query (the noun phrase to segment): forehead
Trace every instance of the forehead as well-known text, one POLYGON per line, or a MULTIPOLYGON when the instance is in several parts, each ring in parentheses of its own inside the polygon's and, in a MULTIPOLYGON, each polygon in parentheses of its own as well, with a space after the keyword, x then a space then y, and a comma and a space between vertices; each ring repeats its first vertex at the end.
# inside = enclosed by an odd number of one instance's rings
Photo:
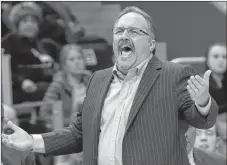
POLYGON ((226 56, 226 47, 223 45, 214 45, 216 46, 212 46, 209 51, 209 54, 218 54, 216 53, 220 54, 218 53, 222 54, 225 54, 226 56))
POLYGON ((203 132, 210 131, 215 132, 216 130, 216 126, 214 124, 214 126, 208 129, 196 129, 202 131, 203 132))
POLYGON ((118 27, 126 27, 124 28, 131 27, 136 27, 142 29, 146 29, 148 28, 148 24, 145 18, 141 15, 137 13, 131 12, 129 13, 128 13, 120 17, 120 18, 117 22, 115 26, 118 27))
POLYGON ((72 48, 73 49, 69 49, 68 52, 68 56, 74 56, 78 57, 83 56, 82 54, 78 49, 72 48))

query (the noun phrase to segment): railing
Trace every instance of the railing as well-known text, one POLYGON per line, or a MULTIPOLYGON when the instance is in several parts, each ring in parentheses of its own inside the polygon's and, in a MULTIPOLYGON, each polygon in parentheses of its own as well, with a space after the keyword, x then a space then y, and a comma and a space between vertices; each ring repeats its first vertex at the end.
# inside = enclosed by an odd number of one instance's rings
POLYGON ((175 63, 190 64, 201 64, 205 63, 206 58, 204 57, 179 57, 181 58, 176 58, 170 61, 175 63))
POLYGON ((36 102, 29 102, 18 104, 13 105, 13 106, 17 111, 17 113, 27 113, 32 112, 30 113, 34 114, 32 110, 35 110, 31 108, 42 106, 45 105, 52 105, 52 120, 53 130, 57 130, 63 128, 64 124, 63 123, 62 104, 62 101, 44 102, 46 101, 38 101, 36 102))

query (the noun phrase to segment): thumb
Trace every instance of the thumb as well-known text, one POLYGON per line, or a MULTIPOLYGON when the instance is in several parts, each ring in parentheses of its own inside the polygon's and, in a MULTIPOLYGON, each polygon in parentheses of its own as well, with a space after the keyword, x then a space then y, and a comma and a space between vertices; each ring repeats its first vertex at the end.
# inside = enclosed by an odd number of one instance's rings
POLYGON ((209 83, 210 75, 212 71, 211 70, 207 70, 204 75, 204 80, 209 83))
POLYGON ((15 131, 19 129, 19 127, 14 124, 10 121, 7 122, 7 127, 10 128, 15 131))

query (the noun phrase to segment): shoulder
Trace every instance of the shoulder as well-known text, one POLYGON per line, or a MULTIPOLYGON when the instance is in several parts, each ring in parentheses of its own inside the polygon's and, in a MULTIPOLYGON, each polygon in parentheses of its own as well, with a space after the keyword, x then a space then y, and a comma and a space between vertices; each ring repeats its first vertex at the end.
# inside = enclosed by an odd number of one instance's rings
POLYGON ((192 66, 188 65, 178 64, 180 63, 175 63, 167 61, 164 61, 162 66, 162 70, 161 73, 166 76, 176 77, 173 79, 177 81, 175 82, 177 82, 194 75, 196 74, 195 70, 192 66))
POLYGON ((61 82, 65 81, 66 74, 62 71, 60 71, 56 72, 53 76, 53 81, 57 82, 61 82))
POLYGON ((226 161, 227 161, 226 157, 220 154, 213 152, 202 151, 202 150, 194 148, 194 155, 198 157, 198 159, 211 163, 207 165, 209 165, 213 164, 213 163, 217 165, 226 165, 226 161))
POLYGON ((99 78, 103 78, 108 75, 112 75, 112 73, 113 67, 111 67, 106 69, 95 71, 97 72, 94 72, 92 77, 99 78))
POLYGON ((165 61, 164 63, 163 61, 163 69, 172 71, 173 73, 173 71, 176 72, 181 72, 185 70, 189 71, 191 71, 189 70, 194 71, 194 68, 193 67, 189 65, 185 65, 177 63, 174 63, 169 61, 165 61))

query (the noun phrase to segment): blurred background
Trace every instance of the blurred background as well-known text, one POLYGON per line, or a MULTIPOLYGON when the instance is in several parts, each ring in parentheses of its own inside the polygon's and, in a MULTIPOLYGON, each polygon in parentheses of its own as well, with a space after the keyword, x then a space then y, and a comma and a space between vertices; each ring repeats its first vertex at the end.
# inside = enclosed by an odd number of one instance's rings
MULTIPOLYGON (((112 29, 120 11, 127 6, 137 6, 152 16, 157 28, 156 36, 157 40, 157 47, 156 56, 163 60, 186 64, 194 66, 198 74, 203 74, 207 68, 212 66, 206 64, 209 59, 209 51, 211 51, 211 45, 217 45, 222 48, 213 54, 220 54, 220 61, 226 61, 226 2, 126 2, 122 1, 82 2, 69 2, 39 1, 35 2, 11 1, 1 1, 1 46, 2 50, 1 61, 1 85, 2 89, 1 94, 1 102, 9 106, 15 110, 16 116, 19 120, 18 125, 30 133, 42 133, 68 126, 73 117, 77 117, 80 113, 80 108, 84 98, 87 84, 89 78, 94 71, 107 68, 114 65, 114 58, 112 50, 112 29), (225 50, 224 56, 222 52, 223 46, 225 50)), ((226 130, 226 96, 224 93, 224 82, 220 87, 215 82, 214 93, 214 97, 218 95, 217 99, 220 106, 220 121, 218 125, 219 134, 222 138, 226 147, 226 130), (221 89, 221 96, 218 90, 221 89)), ((45 158, 40 155, 35 155, 37 165, 40 164, 45 165, 54 164, 81 164, 82 154, 83 153, 54 158, 45 158)), ((222 75, 226 74, 226 66, 222 75)), ((224 151, 222 148, 222 155, 224 151)))

